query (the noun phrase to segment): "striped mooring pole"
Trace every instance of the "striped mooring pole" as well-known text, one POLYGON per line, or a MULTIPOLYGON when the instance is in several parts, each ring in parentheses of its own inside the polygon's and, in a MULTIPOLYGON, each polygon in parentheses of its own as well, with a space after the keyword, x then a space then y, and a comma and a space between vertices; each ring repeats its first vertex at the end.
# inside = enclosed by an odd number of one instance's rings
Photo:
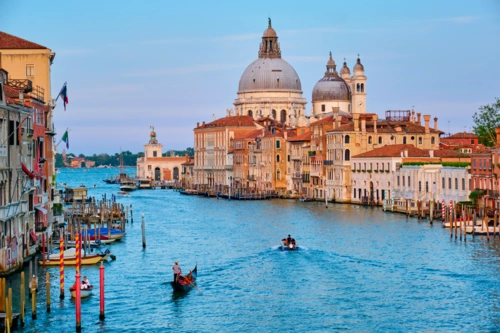
POLYGON ((393 213, 394 211, 395 195, 395 193, 394 188, 393 190, 392 188, 391 201, 391 207, 393 213))
POLYGON ((442 221, 445 221, 445 201, 446 200, 442 199, 442 214, 441 218, 442 216, 442 221))
POLYGON ((450 223, 452 224, 450 224, 452 227, 453 223, 453 202, 454 201, 450 200, 449 207, 450 223))
POLYGON ((76 310, 76 329, 78 332, 81 331, 81 306, 80 291, 81 287, 80 276, 80 263, 81 255, 80 257, 81 250, 80 237, 79 233, 76 233, 75 236, 76 263, 76 274, 75 278, 76 278, 75 288, 76 298, 75 296, 76 310))
POLYGON ((60 299, 64 299, 64 244, 63 235, 61 231, 60 241, 60 245, 59 243, 60 249, 60 299))

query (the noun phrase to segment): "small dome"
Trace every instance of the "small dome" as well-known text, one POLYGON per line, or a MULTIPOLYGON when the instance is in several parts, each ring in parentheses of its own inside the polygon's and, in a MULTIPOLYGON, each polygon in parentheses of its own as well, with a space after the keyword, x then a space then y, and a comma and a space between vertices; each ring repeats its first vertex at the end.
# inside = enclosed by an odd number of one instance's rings
POLYGON ((272 27, 268 27, 264 32, 263 37, 277 37, 277 33, 276 32, 272 27))
POLYGON ((351 91, 348 85, 343 79, 338 76, 326 76, 319 80, 316 84, 313 89, 312 96, 312 102, 323 101, 331 101, 335 100, 346 101, 350 100, 351 91))
POLYGON ((354 71, 364 71, 364 66, 361 64, 360 59, 358 56, 357 61, 354 67, 354 71))
POLYGON ((343 67, 341 69, 341 75, 350 75, 350 71, 348 67, 347 66, 346 62, 344 60, 343 67))
POLYGON ((153 130, 150 134, 151 139, 152 138, 156 138, 156 134, 153 130))

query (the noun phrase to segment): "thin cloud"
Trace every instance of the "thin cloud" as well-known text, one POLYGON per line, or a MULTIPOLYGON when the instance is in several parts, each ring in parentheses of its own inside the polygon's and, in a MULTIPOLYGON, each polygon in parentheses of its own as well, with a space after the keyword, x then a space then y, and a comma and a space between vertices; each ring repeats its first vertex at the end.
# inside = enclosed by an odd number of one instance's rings
POLYGON ((96 50, 90 49, 80 49, 76 48, 78 49, 65 49, 59 50, 57 51, 57 55, 68 56, 84 56, 96 53, 96 50))
POLYGON ((235 68, 240 68, 243 66, 240 64, 203 64, 205 65, 190 66, 186 67, 170 68, 166 68, 154 70, 146 70, 127 73, 122 76, 127 77, 153 77, 169 75, 180 74, 184 74, 198 72, 208 72, 229 70, 235 68))
POLYGON ((461 16, 457 17, 453 17, 445 18, 435 19, 435 21, 442 22, 449 22, 463 24, 471 23, 479 19, 479 17, 475 16, 461 16))

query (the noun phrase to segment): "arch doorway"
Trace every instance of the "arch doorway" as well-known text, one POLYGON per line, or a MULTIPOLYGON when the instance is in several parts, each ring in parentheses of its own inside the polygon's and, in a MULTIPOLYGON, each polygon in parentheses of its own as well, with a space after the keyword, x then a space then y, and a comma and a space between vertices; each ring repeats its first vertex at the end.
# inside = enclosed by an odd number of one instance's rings
POLYGON ((175 180, 179 180, 179 169, 178 167, 174 167, 173 172, 173 179, 175 180))
POLYGON ((156 166, 155 171, 154 177, 155 181, 160 181, 161 179, 160 169, 161 168, 157 167, 156 166))
POLYGON ((369 187, 370 185, 370 202, 373 202, 374 200, 374 195, 373 182, 370 182, 369 187))

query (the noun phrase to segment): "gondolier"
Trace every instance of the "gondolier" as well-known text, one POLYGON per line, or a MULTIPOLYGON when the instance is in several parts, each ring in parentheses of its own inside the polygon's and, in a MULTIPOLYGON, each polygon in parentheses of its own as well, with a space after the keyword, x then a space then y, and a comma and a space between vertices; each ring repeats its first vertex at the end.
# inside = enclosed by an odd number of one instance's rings
POLYGON ((174 272, 174 282, 177 282, 179 276, 181 276, 182 272, 182 271, 179 265, 178 264, 178 260, 176 260, 173 265, 172 269, 174 272))

